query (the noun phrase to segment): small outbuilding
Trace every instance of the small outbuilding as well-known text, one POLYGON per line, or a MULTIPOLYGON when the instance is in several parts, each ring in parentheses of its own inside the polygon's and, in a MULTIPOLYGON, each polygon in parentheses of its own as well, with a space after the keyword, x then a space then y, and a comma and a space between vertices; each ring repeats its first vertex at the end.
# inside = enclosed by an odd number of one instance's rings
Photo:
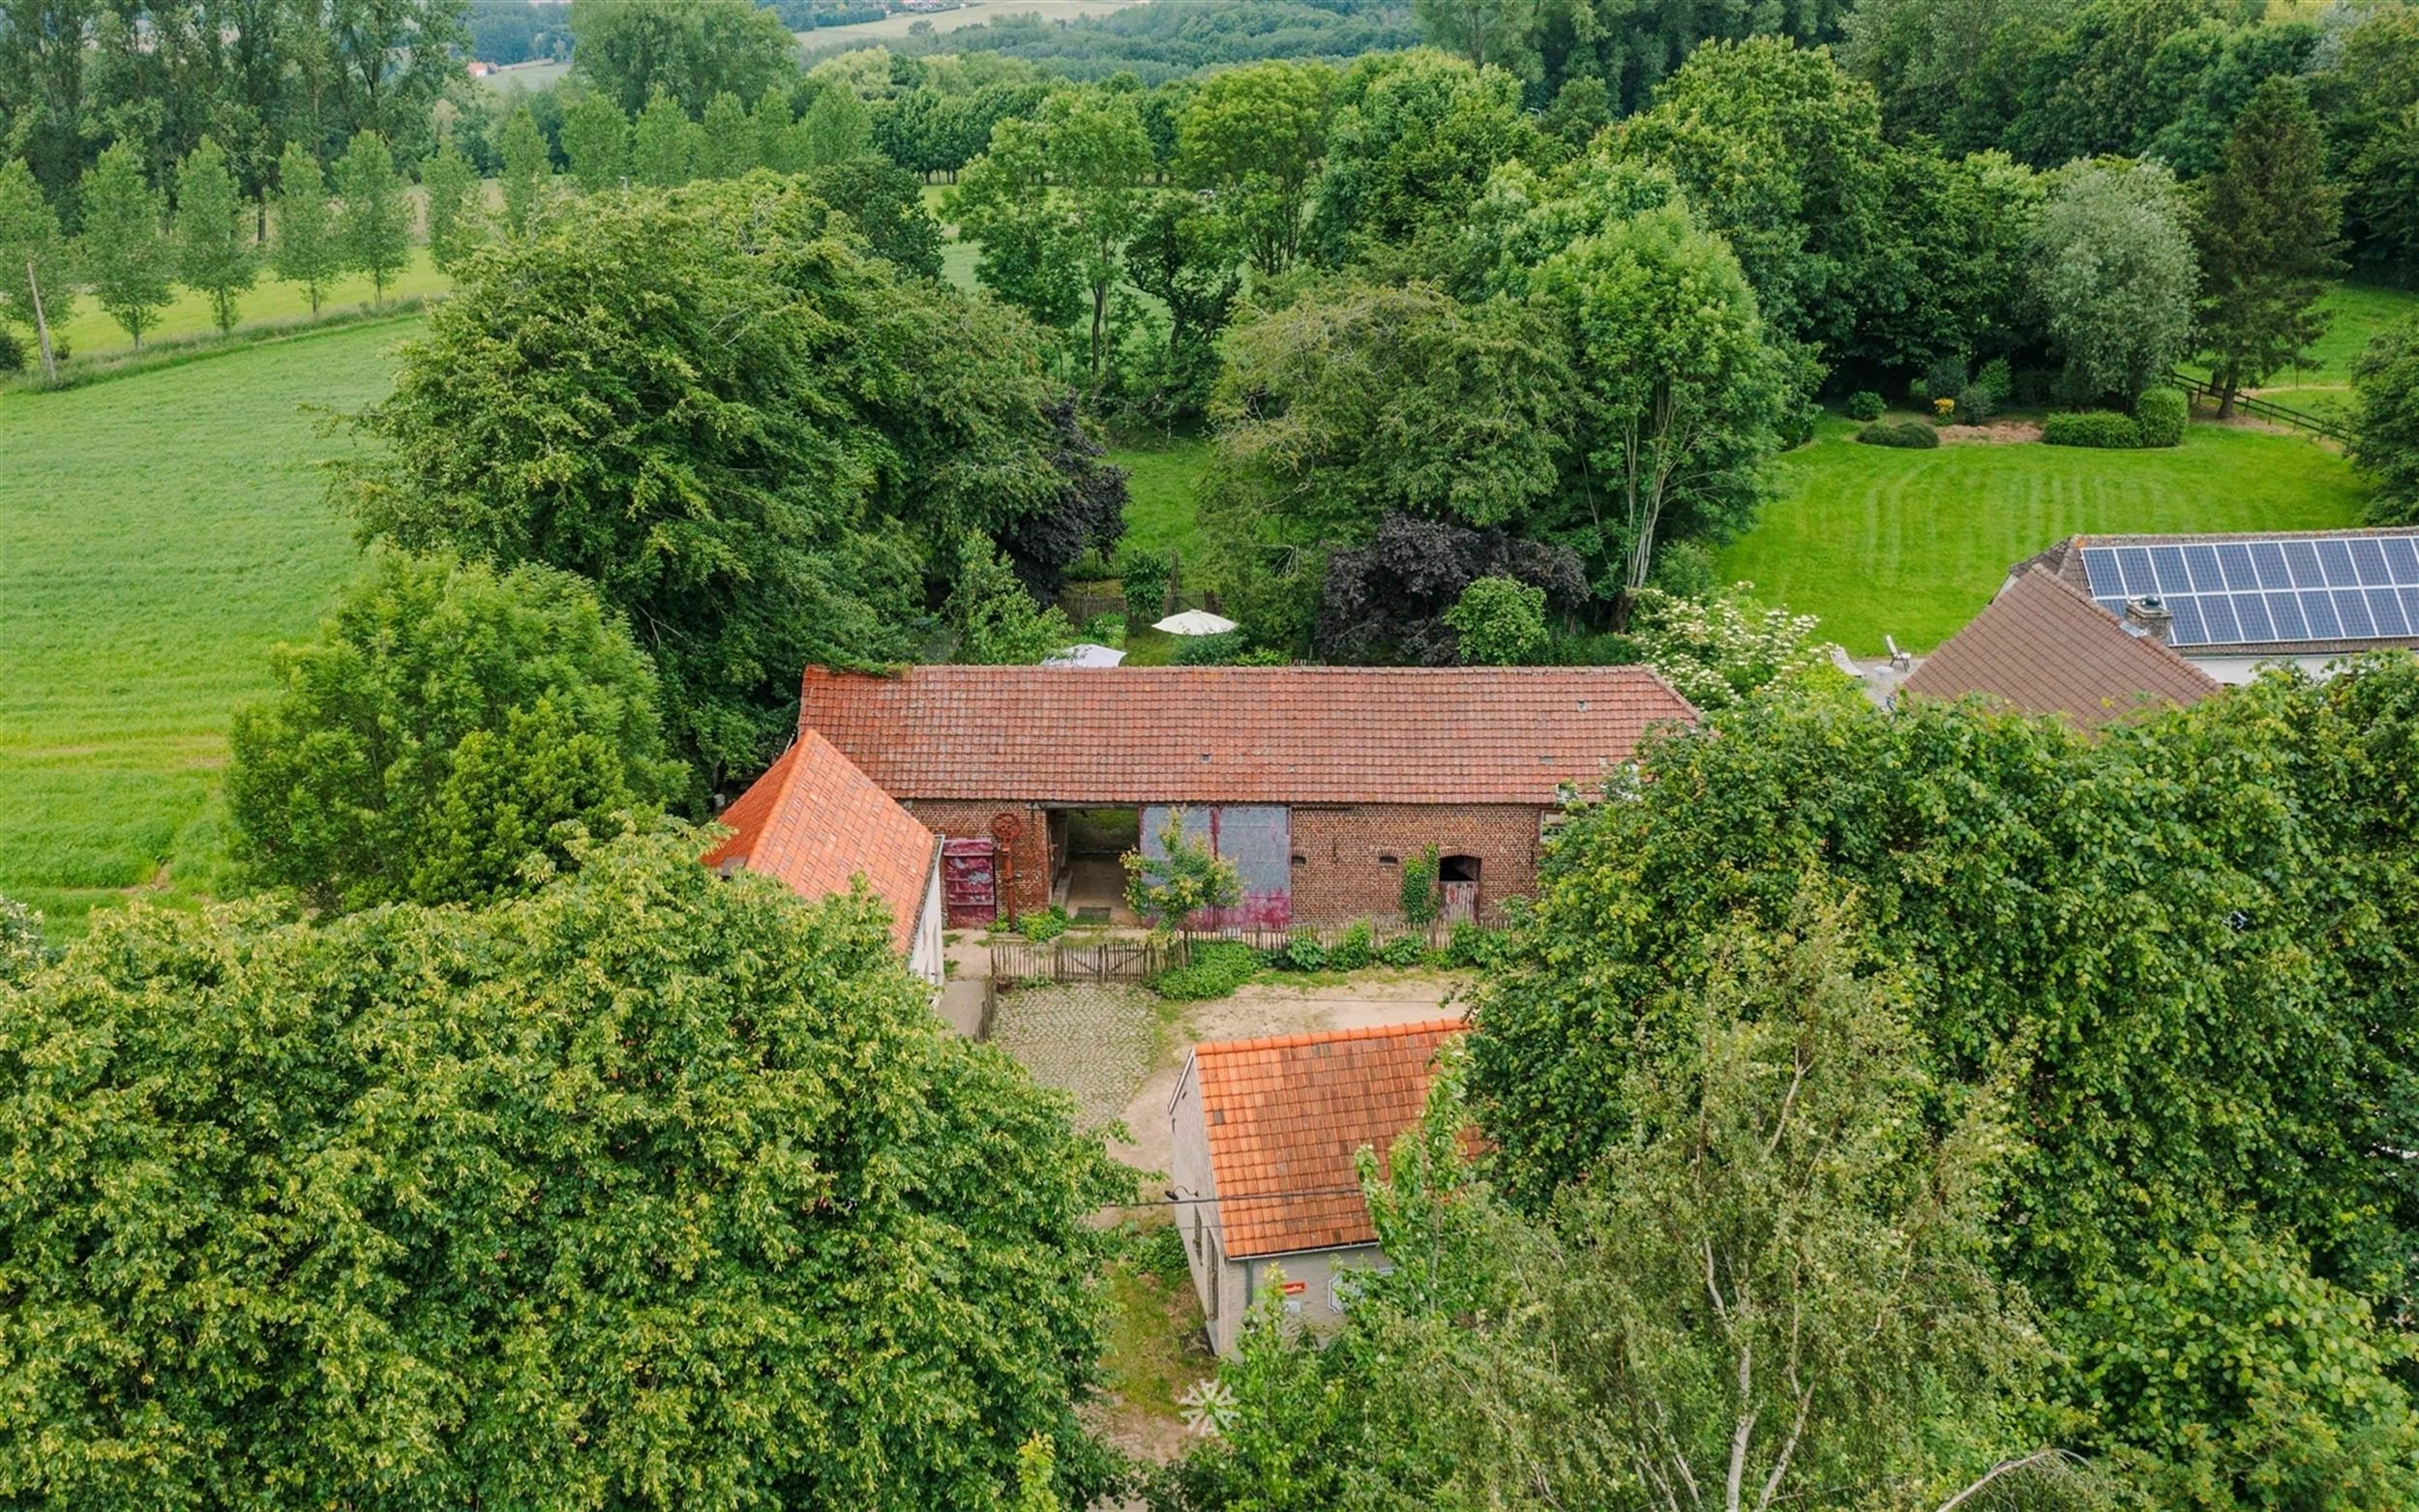
POLYGON ((1392 1141, 1419 1120, 1439 1049, 1467 1026, 1458 1019, 1195 1045, 1171 1100, 1171 1175, 1178 1218, 1211 1345, 1221 1356, 1232 1351, 1248 1307, 1276 1276, 1287 1313, 1314 1331, 1335 1325, 1352 1304, 1359 1277, 1387 1266, 1358 1183, 1356 1154, 1366 1145, 1384 1159, 1392 1141))
POLYGON ((893 943, 914 973, 938 988, 943 977, 941 841, 896 803, 828 741, 809 729, 722 815, 720 822, 733 832, 702 859, 727 876, 742 868, 775 877, 810 901, 849 892, 859 879, 889 907, 893 943))

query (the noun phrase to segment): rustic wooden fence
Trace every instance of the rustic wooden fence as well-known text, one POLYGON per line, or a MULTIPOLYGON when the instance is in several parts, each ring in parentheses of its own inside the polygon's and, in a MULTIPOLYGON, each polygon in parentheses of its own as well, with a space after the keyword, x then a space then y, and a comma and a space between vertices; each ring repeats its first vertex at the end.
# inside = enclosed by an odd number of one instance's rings
MULTIPOLYGON (((1034 942, 1008 934, 989 942, 991 978, 1003 987, 1022 981, 1138 983, 1189 962, 1191 944, 1231 939, 1269 953, 1281 950, 1298 938, 1311 937, 1329 950, 1344 939, 1356 925, 1315 927, 1241 928, 1196 932, 1189 940, 1181 936, 1159 940, 1138 935, 1063 934, 1050 941, 1034 942)), ((1427 949, 1443 948, 1450 938, 1450 922, 1441 918, 1424 927, 1372 921, 1366 924, 1373 952, 1404 936, 1416 937, 1427 949)))
MULTIPOLYGON (((2234 403, 2237 410, 2291 428, 2306 430, 2341 441, 2349 441, 2349 429, 2341 421, 2237 392, 2234 403)), ((2209 381, 2194 377, 2179 371, 2170 372, 2170 379, 2193 396, 2216 404, 2222 397, 2209 381)))

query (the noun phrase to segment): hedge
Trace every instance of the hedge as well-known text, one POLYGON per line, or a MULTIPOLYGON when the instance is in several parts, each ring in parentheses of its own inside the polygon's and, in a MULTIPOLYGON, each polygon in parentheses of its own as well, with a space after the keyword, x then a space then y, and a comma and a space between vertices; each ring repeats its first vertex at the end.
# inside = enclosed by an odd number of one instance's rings
POLYGON ((1846 412, 1849 418, 1862 422, 1869 422, 1879 419, 1885 408, 1884 400, 1876 392, 1868 390, 1860 390, 1851 395, 1846 401, 1846 412))
POLYGON ((2143 445, 2142 429, 2133 418, 2113 411, 2055 412, 2045 421, 2043 440, 2047 444, 2099 449, 2137 449, 2143 445))
POLYGON ((1935 448, 1941 444, 1935 428, 1927 423, 1909 421, 1867 425, 1858 431, 1855 439, 1863 444, 1912 449, 1935 448))
POLYGON ((2189 400, 2181 391, 2170 387, 2153 388, 2141 396, 2135 406, 2135 417, 2140 434, 2140 444, 2146 447, 2172 447, 2181 445, 2189 418, 2189 400))

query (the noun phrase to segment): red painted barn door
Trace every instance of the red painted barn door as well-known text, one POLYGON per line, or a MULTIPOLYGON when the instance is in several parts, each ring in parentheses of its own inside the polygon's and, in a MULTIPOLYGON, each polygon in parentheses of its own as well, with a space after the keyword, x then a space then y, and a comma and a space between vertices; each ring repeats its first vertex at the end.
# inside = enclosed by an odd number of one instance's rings
POLYGON ((942 843, 942 886, 947 924, 952 928, 982 928, 995 923, 998 913, 995 845, 991 839, 951 838, 942 843))

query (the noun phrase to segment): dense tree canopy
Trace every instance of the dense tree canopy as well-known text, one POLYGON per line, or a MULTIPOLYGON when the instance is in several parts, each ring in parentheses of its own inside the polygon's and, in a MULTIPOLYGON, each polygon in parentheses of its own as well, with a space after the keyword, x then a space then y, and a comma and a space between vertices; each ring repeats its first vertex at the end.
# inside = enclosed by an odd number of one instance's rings
POLYGON ((1062 442, 1030 331, 1006 312, 926 281, 905 281, 834 231, 828 209, 794 185, 756 178, 663 195, 595 196, 532 239, 479 252, 421 341, 406 348, 396 390, 361 421, 388 448, 349 468, 342 484, 367 533, 504 565, 536 562, 588 577, 657 664, 672 744, 709 781, 757 769, 790 723, 798 667, 813 663, 860 666, 908 659, 918 637, 933 545, 1064 505, 1072 479, 1059 467, 1062 442))
POLYGON ((756 99, 769 82, 794 74, 793 39, 773 13, 747 0, 582 0, 571 16, 576 73, 630 114, 642 109, 655 90, 666 93, 693 118, 702 116, 714 96, 727 92, 746 101, 756 99))
POLYGON ((227 788, 241 853, 267 881, 294 888, 319 906, 356 908, 382 903, 480 901, 523 887, 534 857, 566 863, 568 840, 555 827, 575 822, 597 834, 655 812, 686 786, 678 766, 664 757, 655 677, 618 620, 603 612, 584 580, 536 566, 498 576, 485 567, 386 551, 343 596, 313 641, 279 648, 274 697, 236 712, 227 788))
MULTIPOLYGON (((1480 995, 1473 1085, 1503 1180, 1523 1202, 1541 1206, 1637 1132, 1635 1110, 1603 1091, 1689 1044, 1685 995, 1708 969, 1710 940, 1731 927, 1781 931, 1808 888, 1832 881, 1857 891, 1877 961, 1906 973, 1924 1066, 1951 1082, 2014 1089, 1999 1265, 2047 1308, 2059 1338, 2095 1341, 2076 1361, 2172 1358, 2205 1404, 2188 1415, 2080 1379, 2062 1387, 2100 1441, 2188 1464, 2209 1438, 2252 1428, 2220 1356, 2193 1347, 2192 1310, 2134 1306, 2124 1289, 2240 1221, 2309 1252, 2299 1282, 2290 1249, 2265 1251, 2266 1285, 2308 1292, 2314 1275, 2352 1299, 2311 1305, 2388 1358, 2404 1349, 2383 1319, 2404 1315, 2419 1200, 2396 1152, 2407 1146, 2414 1033, 2404 989, 2419 943, 2411 792, 2419 663, 2395 653, 2323 685, 2278 675, 2228 697, 2082 739, 2059 725, 1923 704, 1882 714, 1853 696, 1757 701, 1649 750, 1641 772, 1573 817, 1550 851, 1531 932, 1480 995)), ((2342 1402, 2305 1373, 2257 1405, 2268 1465, 2222 1455, 2211 1505, 2256 1504, 2265 1474, 2326 1476, 2356 1460, 2356 1482, 2393 1490, 2344 1504, 2381 1507, 2412 1495, 2418 1443, 2399 1386, 2342 1402), (2320 1425, 2294 1444, 2270 1430, 2296 1412, 2320 1425)), ((2314 1337, 2276 1341, 2286 1352, 2336 1349, 2314 1337)), ((2182 1373, 2154 1401, 2185 1400, 2182 1373)))
POLYGON ((0 1487, 11 1499, 92 1508, 259 1504, 581 1508, 1003 1506, 1026 1440, 1054 1439, 1065 1491, 1088 1499, 1101 1462, 1073 1415, 1099 1350, 1094 1205, 1114 1190, 1104 1154, 1004 1056, 948 1034, 893 955, 881 906, 860 896, 809 907, 774 880, 701 868, 705 835, 681 829, 594 845, 567 878, 490 909, 378 909, 314 929, 247 906, 199 917, 142 909, 110 914, 62 962, 0 992, 0 1156, 16 1174, 0 1195, 0 1359, 12 1407, 0 1428, 0 1487))
POLYGON ((2243 110, 2226 144, 2223 168, 2202 184, 2202 201, 2194 222, 2202 276, 2198 337, 2212 359, 2212 381, 2220 393, 2220 419, 2230 416, 2237 388, 2258 385, 2297 359, 2324 328, 2314 309, 2328 276, 2339 271, 2340 194, 2322 178, 2319 126, 2296 82, 2271 77, 2243 110))
POLYGON ((2189 346, 2198 272, 2173 177, 2156 164, 2073 164, 2049 193, 2032 237, 2032 287, 2042 308, 2046 333, 2064 362, 2068 398, 2081 402, 2110 396, 2127 404, 2168 372, 2189 346))

